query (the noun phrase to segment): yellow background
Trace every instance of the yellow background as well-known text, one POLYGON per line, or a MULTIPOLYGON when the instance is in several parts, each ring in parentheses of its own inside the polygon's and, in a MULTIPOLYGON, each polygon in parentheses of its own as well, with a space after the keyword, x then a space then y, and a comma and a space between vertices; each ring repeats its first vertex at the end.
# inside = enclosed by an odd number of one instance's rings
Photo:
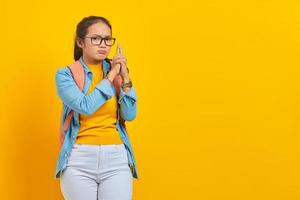
MULTIPOLYGON (((61 102, 56 93, 55 86, 55 71, 60 67, 73 62, 73 42, 76 25, 84 16, 95 15, 105 16, 112 22, 113 34, 122 45, 138 98, 138 110, 137 117, 133 122, 128 122, 129 132, 136 156, 140 179, 134 181, 134 200, 169 200, 197 199, 210 200, 285 199, 292 200, 300 198, 299 126, 300 114, 300 79, 299 75, 300 19, 300 1, 251 0, 241 1, 228 0, 192 1, 120 1, 16 1, 0 0, 1 47, 0 118, 1 123, 0 158, 1 164, 0 199, 26 199, 30 200, 63 199, 60 192, 59 181, 53 180, 58 150, 58 133, 61 102)), ((114 55, 116 45, 111 51, 110 58, 114 55)))

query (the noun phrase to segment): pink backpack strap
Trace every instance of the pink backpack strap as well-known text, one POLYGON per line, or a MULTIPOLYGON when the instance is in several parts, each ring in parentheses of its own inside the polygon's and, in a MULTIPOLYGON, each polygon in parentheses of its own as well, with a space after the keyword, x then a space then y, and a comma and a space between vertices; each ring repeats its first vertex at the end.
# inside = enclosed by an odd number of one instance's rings
POLYGON ((73 78, 76 83, 82 92, 82 90, 83 90, 85 78, 84 69, 79 60, 78 60, 73 63, 69 65, 69 67, 72 73, 73 78))
MULTIPOLYGON (((83 91, 85 79, 85 76, 84 69, 79 60, 76 61, 71 64, 67 67, 71 70, 73 78, 75 82, 81 91, 83 91)), ((73 110, 71 110, 68 114, 65 120, 63 125, 60 129, 60 142, 61 146, 64 140, 65 134, 65 132, 69 127, 72 120, 73 114, 73 110)))

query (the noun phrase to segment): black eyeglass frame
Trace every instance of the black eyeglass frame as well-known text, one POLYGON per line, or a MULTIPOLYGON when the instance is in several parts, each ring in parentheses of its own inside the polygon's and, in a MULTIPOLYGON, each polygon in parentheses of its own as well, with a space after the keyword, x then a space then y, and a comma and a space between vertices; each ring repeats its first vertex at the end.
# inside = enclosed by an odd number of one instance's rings
POLYGON ((116 38, 115 37, 111 37, 107 38, 108 37, 105 38, 104 36, 104 38, 98 35, 94 36, 85 36, 85 38, 90 38, 91 42, 91 44, 96 45, 101 45, 101 44, 104 39, 104 43, 106 46, 113 46, 115 43, 116 38), (97 44, 93 43, 92 38, 96 38, 94 37, 100 37, 101 39, 99 44, 97 44), (112 39, 113 41, 114 42, 110 45, 109 45, 106 43, 106 39, 112 39))

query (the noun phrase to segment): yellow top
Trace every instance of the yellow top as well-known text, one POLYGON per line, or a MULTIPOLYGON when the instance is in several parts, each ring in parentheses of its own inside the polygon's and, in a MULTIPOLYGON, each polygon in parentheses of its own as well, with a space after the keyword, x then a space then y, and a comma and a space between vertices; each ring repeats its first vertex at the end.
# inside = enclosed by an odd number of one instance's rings
MULTIPOLYGON (((116 96, 112 96, 112 98, 108 99, 104 104, 100 106, 96 112, 89 116, 90 115, 79 114, 79 118, 80 126, 78 134, 75 143, 78 144, 121 144, 123 143, 116 127, 117 115, 117 101, 116 96)), ((103 78, 103 71, 102 64, 94 64, 96 65, 89 64, 88 66, 91 71, 93 75, 90 87, 88 91, 88 94, 93 91, 95 87, 103 78)))

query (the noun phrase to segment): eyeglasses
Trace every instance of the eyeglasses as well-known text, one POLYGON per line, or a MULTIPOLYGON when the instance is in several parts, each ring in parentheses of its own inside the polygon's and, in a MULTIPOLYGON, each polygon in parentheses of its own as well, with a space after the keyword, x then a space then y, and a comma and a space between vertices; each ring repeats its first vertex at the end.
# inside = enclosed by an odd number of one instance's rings
POLYGON ((91 39, 91 43, 94 45, 101 45, 102 41, 103 39, 106 46, 110 46, 114 45, 116 38, 111 37, 107 37, 103 38, 101 36, 95 35, 97 36, 86 36, 86 38, 90 38, 91 39))

